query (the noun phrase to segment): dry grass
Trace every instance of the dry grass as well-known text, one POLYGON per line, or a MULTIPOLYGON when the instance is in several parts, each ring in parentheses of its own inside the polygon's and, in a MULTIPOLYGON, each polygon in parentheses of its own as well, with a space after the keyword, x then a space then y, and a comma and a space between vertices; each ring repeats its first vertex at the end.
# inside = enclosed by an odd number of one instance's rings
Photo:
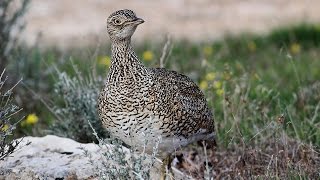
POLYGON ((176 166, 181 170, 197 179, 208 179, 212 178, 217 179, 279 179, 316 179, 320 177, 320 153, 317 151, 310 145, 302 143, 284 136, 282 139, 269 139, 255 147, 251 145, 245 146, 240 145, 229 148, 218 148, 215 150, 209 150, 207 157, 204 154, 202 147, 194 147, 185 152, 184 151, 185 157, 178 156, 179 162, 176 166), (210 171, 206 173, 206 158, 208 158, 208 162, 210 171), (205 173, 209 174, 211 178, 205 177, 205 173))

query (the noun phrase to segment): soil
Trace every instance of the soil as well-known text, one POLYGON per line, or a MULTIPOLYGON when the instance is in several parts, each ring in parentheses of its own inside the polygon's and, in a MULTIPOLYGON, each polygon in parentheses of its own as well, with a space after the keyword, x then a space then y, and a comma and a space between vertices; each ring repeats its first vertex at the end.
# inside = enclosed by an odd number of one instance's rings
POLYGON ((113 11, 126 8, 134 10, 139 17, 143 18, 146 22, 138 28, 133 41, 143 41, 147 39, 151 39, 155 41, 164 39, 167 33, 177 39, 185 39, 193 41, 206 41, 219 38, 226 34, 236 34, 244 32, 264 33, 273 28, 278 26, 282 26, 304 22, 320 22, 320 0, 196 0, 164 0, 160 1, 142 0, 77 0, 33 0, 30 5, 28 14, 26 16, 27 25, 22 35, 22 40, 30 45, 39 42, 43 46, 50 45, 61 47, 67 47, 82 46, 90 44, 95 45, 99 42, 107 42, 108 40, 106 33, 106 19, 113 11))

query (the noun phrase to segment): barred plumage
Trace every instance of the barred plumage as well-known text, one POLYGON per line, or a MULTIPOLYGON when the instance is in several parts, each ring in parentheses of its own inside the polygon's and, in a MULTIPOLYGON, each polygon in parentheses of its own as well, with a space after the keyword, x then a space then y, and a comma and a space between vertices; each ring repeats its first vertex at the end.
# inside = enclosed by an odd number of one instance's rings
POLYGON ((190 143, 201 140, 214 140, 214 126, 213 117, 203 94, 196 84, 188 77, 179 73, 161 68, 147 68, 141 63, 133 50, 131 46, 131 38, 137 26, 145 21, 136 17, 135 13, 130 10, 120 10, 111 14, 107 21, 107 28, 112 44, 112 58, 110 70, 104 87, 100 94, 98 102, 98 108, 99 116, 105 128, 114 136, 120 139, 130 146, 141 147, 145 147, 147 152, 152 152, 153 145, 160 137, 162 141, 159 146, 159 155, 162 157, 171 153, 175 150, 190 143))

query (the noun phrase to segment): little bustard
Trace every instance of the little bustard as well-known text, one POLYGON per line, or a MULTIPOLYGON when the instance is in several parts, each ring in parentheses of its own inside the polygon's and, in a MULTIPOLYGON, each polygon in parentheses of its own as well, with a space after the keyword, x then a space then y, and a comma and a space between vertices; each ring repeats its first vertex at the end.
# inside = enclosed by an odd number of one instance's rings
POLYGON ((109 131, 111 135, 117 137, 130 146, 143 149, 148 153, 152 153, 154 145, 161 139, 161 141, 158 147, 159 156, 166 159, 166 163, 170 163, 169 157, 172 152, 190 143, 201 140, 210 141, 214 141, 214 124, 213 117, 203 94, 196 84, 188 77, 174 71, 170 71, 163 68, 146 68, 140 61, 136 55, 131 45, 131 37, 135 31, 138 25, 144 22, 142 18, 137 18, 135 13, 131 10, 117 10, 109 16, 107 20, 107 31, 110 37, 111 42, 112 56, 111 65, 105 85, 100 94, 98 101, 98 113, 104 127, 109 131))

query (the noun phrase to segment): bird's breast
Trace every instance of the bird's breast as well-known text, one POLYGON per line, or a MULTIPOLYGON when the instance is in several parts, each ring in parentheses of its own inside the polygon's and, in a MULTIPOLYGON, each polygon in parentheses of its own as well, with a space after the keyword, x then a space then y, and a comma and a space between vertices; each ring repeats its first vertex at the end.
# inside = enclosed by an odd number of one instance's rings
POLYGON ((120 83, 122 82, 113 83, 107 84, 104 90, 104 95, 105 103, 103 106, 112 112, 119 112, 119 111, 128 113, 133 112, 142 112, 146 110, 153 110, 157 107, 156 96, 155 91, 151 83, 147 82, 132 82, 130 83, 126 82, 120 83))

